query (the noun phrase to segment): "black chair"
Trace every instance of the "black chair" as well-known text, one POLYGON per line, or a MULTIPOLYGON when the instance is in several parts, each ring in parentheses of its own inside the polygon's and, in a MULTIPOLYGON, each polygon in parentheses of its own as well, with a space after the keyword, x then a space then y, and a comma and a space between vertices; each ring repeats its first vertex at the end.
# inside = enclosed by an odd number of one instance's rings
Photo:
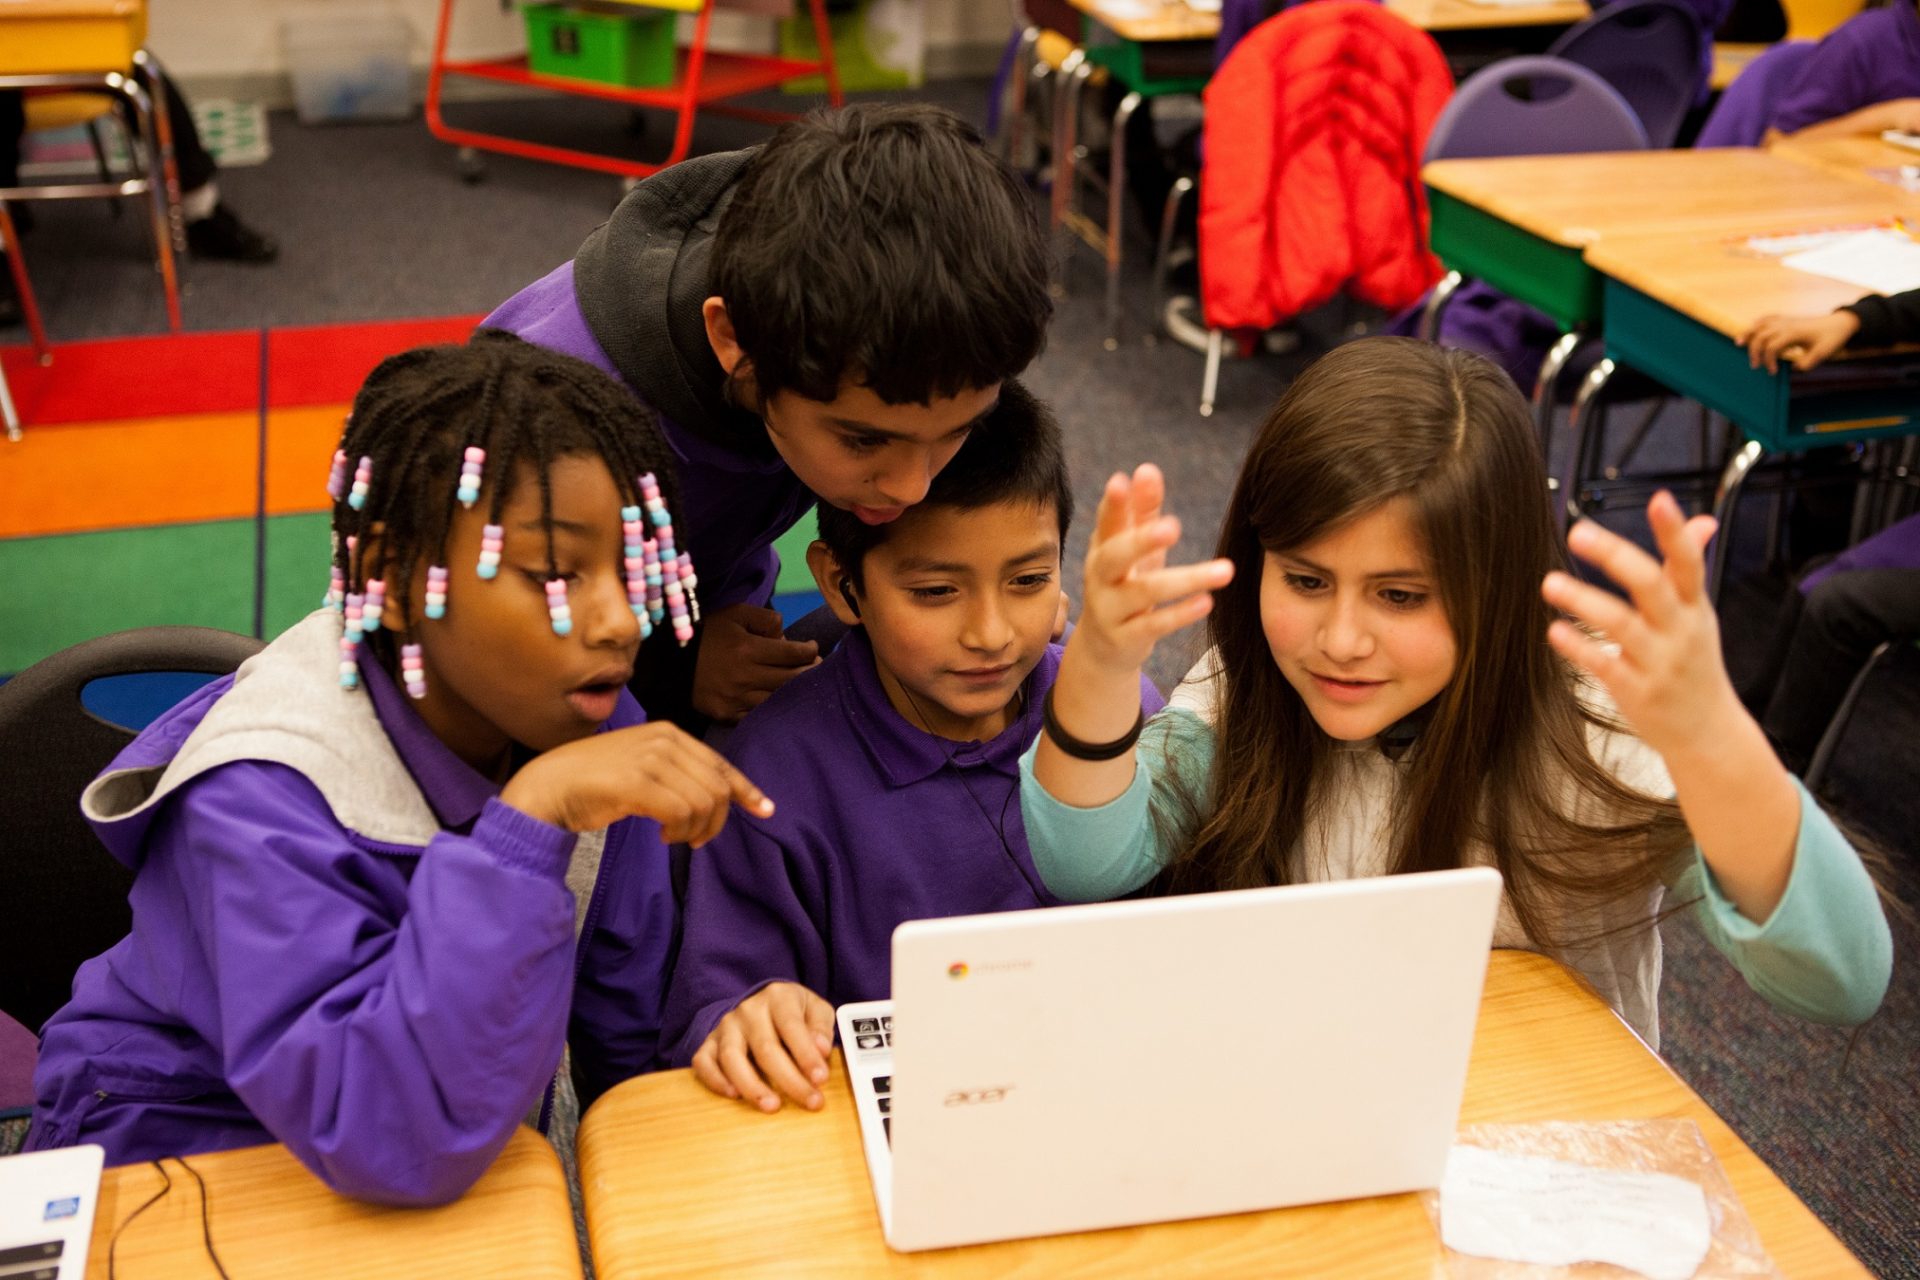
POLYGON ((120 632, 81 643, 46 658, 0 686, 0 925, 0 1009, 35 1031, 69 999, 74 971, 84 961, 109 949, 129 932, 131 872, 105 850, 79 812, 79 797, 87 785, 134 736, 133 731, 98 718, 81 703, 82 692, 91 681, 118 675, 170 672, 227 674, 262 647, 260 640, 219 630, 186 626, 159 626, 120 632))

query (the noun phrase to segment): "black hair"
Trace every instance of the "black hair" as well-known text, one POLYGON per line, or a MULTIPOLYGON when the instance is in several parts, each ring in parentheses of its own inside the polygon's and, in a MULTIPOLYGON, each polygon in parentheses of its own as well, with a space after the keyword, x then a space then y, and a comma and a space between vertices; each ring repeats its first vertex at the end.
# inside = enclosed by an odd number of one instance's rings
MULTIPOLYGON (((1050 410, 1015 379, 1003 383, 997 403, 932 482, 927 496, 902 519, 922 508, 941 507, 970 510, 1003 503, 1026 502, 1055 508, 1063 547, 1073 512, 1073 495, 1058 426, 1050 410)), ((822 503, 818 512, 818 535, 855 587, 863 586, 862 568, 867 554, 886 541, 898 522, 869 526, 850 513, 822 503)))
MULTIPOLYGON (((471 445, 486 450, 483 478, 488 523, 498 525, 520 463, 529 464, 540 487, 549 572, 555 576, 549 470, 557 458, 589 454, 605 461, 625 504, 639 505, 636 476, 653 472, 669 511, 677 510, 673 456, 652 410, 596 367, 500 331, 480 330, 466 343, 421 347, 389 357, 375 368, 357 394, 341 444, 349 479, 363 456, 371 460, 370 488, 363 509, 352 508, 344 485, 333 503, 334 563, 351 592, 362 591, 367 577, 385 577, 396 624, 408 598, 415 566, 423 559, 444 566, 464 450, 471 445), (369 534, 379 525, 377 563, 367 563, 369 534)), ((391 628, 384 627, 367 638, 384 649, 391 628)))
POLYGON ((723 300, 761 401, 788 389, 813 400, 831 401, 850 378, 889 404, 922 403, 995 384, 1020 373, 1040 352, 1052 310, 1045 241, 1028 193, 1007 165, 987 150, 974 128, 946 110, 919 104, 869 104, 816 112, 781 129, 749 162, 715 231, 709 286, 723 300))

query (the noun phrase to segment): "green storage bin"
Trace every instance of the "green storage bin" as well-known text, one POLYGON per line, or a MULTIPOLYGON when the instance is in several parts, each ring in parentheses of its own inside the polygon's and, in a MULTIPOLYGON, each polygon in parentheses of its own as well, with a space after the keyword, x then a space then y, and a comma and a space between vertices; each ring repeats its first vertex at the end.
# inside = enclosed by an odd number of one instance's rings
POLYGON ((529 68, 533 73, 633 87, 672 85, 676 76, 675 13, 629 8, 616 12, 559 3, 526 6, 529 68))

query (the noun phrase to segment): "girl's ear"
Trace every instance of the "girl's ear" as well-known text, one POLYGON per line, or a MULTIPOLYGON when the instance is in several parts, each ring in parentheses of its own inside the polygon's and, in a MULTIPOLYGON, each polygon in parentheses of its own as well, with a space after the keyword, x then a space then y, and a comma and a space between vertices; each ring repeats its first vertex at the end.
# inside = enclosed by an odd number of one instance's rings
POLYGON ((716 295, 704 300, 702 304, 703 323, 713 352, 724 372, 731 376, 746 357, 737 340, 732 322, 724 300, 716 295))
POLYGON ((817 540, 810 544, 807 553, 808 567, 825 602, 837 620, 847 627, 860 625, 861 619, 848 591, 843 591, 842 586, 850 577, 824 542, 817 540))

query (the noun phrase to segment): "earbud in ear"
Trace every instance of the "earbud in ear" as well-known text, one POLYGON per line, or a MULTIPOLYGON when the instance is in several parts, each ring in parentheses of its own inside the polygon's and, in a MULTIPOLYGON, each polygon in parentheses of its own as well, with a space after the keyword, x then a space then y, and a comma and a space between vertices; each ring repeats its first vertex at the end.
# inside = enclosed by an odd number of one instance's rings
POLYGON ((842 576, 838 581, 838 588, 841 595, 848 608, 856 619, 860 617, 860 609, 853 592, 853 584, 850 576, 842 576))

